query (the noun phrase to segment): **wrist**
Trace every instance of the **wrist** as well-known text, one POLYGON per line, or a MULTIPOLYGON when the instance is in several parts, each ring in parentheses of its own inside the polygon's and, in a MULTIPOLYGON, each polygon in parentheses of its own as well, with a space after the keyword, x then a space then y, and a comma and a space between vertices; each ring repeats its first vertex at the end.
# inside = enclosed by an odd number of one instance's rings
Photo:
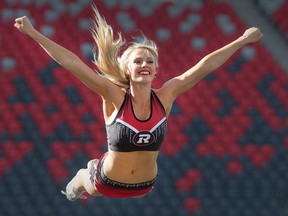
POLYGON ((248 37, 245 35, 240 36, 237 40, 238 42, 239 43, 243 46, 247 44, 248 43, 249 43, 248 37))
POLYGON ((34 39, 36 39, 38 34, 40 33, 35 29, 34 28, 32 29, 28 32, 27 31, 27 35, 34 39))

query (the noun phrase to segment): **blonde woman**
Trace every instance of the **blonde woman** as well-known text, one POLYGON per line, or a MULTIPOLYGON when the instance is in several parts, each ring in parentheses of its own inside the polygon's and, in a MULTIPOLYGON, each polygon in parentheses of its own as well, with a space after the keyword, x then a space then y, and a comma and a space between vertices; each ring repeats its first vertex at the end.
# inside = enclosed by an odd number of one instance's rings
POLYGON ((119 198, 136 198, 145 196, 152 190, 155 184, 157 175, 157 157, 167 131, 167 120, 174 100, 183 93, 190 89, 203 78, 223 64, 229 57, 246 44, 258 41, 262 37, 262 33, 256 28, 249 28, 238 38, 227 45, 207 55, 198 63, 185 72, 171 79, 158 89, 152 89, 152 83, 158 72, 158 51, 155 43, 146 39, 139 43, 131 43, 120 57, 121 49, 127 45, 119 32, 116 37, 111 27, 99 13, 94 6, 95 20, 92 30, 92 34, 98 47, 95 56, 95 63, 100 73, 96 73, 79 59, 75 54, 55 43, 35 30, 26 16, 15 19, 15 26, 18 30, 34 39, 52 58, 78 78, 88 87, 103 99, 103 112, 108 140, 108 151, 99 159, 91 160, 85 169, 80 169, 72 180, 67 184, 66 191, 61 191, 69 200, 73 201, 79 198, 87 198, 82 194, 86 191, 93 196, 105 196, 119 198))

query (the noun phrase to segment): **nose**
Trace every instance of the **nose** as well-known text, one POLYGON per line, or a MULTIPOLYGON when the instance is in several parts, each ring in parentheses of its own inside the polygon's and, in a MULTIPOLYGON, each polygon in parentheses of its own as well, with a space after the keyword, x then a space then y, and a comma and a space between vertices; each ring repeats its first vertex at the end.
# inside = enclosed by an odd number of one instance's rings
POLYGON ((141 66, 144 68, 145 67, 148 65, 146 61, 143 61, 141 66))

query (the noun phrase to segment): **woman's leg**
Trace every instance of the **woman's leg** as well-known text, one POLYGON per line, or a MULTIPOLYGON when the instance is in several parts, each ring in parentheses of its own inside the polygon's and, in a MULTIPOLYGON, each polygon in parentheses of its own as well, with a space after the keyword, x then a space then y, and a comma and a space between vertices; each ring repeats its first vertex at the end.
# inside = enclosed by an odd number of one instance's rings
POLYGON ((80 198, 81 199, 86 199, 87 197, 83 195, 85 191, 92 196, 101 196, 101 194, 97 191, 95 189, 90 179, 92 173, 90 173, 91 168, 94 163, 98 163, 98 159, 94 159, 96 160, 92 160, 87 163, 87 168, 85 169, 80 169, 71 181, 67 184, 66 188, 66 192, 62 191, 61 192, 66 195, 67 199, 71 201, 74 201, 80 198))

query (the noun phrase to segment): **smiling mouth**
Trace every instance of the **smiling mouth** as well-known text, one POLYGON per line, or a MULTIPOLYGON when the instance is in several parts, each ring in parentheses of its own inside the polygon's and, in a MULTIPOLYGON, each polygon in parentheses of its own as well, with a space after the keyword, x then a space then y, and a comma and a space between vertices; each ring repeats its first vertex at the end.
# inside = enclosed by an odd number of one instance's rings
POLYGON ((150 72, 148 71, 140 71, 139 74, 142 75, 150 75, 150 72))

